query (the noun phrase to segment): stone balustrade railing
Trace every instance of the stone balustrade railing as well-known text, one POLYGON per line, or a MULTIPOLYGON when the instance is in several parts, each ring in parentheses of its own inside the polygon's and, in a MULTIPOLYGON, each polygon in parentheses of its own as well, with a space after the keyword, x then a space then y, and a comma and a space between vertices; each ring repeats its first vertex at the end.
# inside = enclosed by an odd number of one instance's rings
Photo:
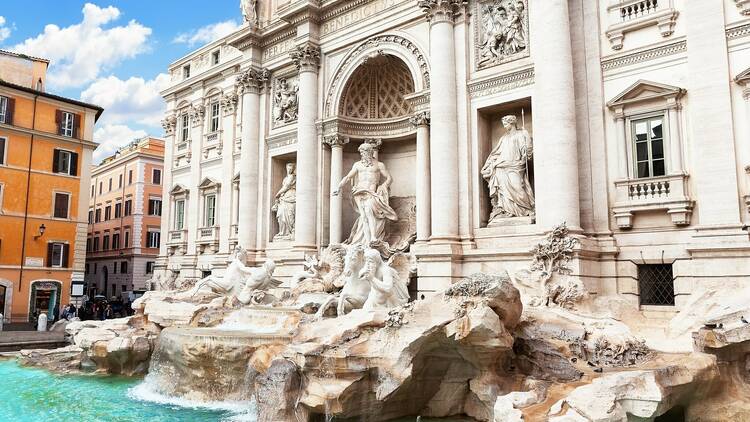
POLYGON ((638 18, 656 11, 658 7, 658 0, 640 0, 623 3, 620 7, 620 15, 623 22, 638 18))
POLYGON ((617 225, 622 229, 632 228, 633 224, 634 214, 645 211, 664 210, 671 218, 673 225, 690 225, 690 217, 692 212, 693 202, 688 196, 687 187, 687 175, 678 174, 645 179, 632 179, 615 181, 615 196, 616 202, 613 208, 614 215, 617 225))

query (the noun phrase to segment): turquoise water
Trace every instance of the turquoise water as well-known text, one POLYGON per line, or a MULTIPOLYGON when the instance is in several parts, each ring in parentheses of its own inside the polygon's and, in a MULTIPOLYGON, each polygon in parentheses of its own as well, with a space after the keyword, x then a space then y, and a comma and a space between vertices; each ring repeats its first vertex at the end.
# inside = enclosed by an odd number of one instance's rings
POLYGON ((0 361, 0 376, 3 386, 0 390, 0 421, 29 422, 47 421, 104 422, 116 421, 120 422, 225 421, 254 421, 252 409, 247 404, 198 404, 183 400, 162 397, 150 391, 147 384, 139 379, 109 376, 66 376, 53 374, 40 369, 20 367, 14 360, 0 361))

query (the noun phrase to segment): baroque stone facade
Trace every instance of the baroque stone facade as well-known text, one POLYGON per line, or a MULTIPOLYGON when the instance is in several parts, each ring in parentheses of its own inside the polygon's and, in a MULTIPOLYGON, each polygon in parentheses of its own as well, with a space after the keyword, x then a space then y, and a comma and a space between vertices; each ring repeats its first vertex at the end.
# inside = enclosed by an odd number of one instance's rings
POLYGON ((750 224, 750 83, 750 22, 744 2, 529 0, 370 0, 314 2, 242 1, 245 27, 174 62, 169 69, 173 82, 163 93, 168 105, 165 127, 167 141, 161 251, 157 267, 186 281, 225 271, 234 247, 242 245, 252 266, 273 258, 278 278, 288 283, 309 257, 329 245, 344 242, 358 220, 349 184, 334 196, 346 171, 360 160, 359 147, 376 138, 374 155, 392 177, 387 195, 397 219, 386 219, 384 239, 398 239, 416 258, 414 294, 425 297, 476 271, 521 270, 533 256, 533 246, 564 222, 575 241, 566 276, 591 297, 621 297, 639 311, 670 315, 689 301, 695 288, 750 280, 750 242, 745 228, 750 224), (280 219, 277 193, 286 192, 294 175, 294 197, 288 196, 280 219), (515 123, 503 125, 503 116, 515 116, 515 123))

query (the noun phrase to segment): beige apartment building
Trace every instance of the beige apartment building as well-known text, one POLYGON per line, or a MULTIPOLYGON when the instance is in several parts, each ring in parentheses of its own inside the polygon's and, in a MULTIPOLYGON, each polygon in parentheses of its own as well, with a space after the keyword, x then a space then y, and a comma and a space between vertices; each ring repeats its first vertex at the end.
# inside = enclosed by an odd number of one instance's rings
POLYGON ((108 298, 115 296, 126 297, 129 292, 145 291, 146 280, 151 277, 155 260, 158 255, 160 243, 160 230, 164 144, 162 139, 146 137, 123 147, 92 170, 88 216, 87 257, 85 268, 85 280, 89 297, 103 295, 108 298))

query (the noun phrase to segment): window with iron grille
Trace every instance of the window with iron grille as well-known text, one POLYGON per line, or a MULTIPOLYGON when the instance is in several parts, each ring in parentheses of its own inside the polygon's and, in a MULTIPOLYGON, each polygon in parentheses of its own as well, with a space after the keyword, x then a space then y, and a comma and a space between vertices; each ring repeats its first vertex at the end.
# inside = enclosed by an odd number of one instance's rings
POLYGON ((674 284, 673 269, 671 264, 644 264, 638 266, 638 277, 640 305, 674 306, 674 284))

